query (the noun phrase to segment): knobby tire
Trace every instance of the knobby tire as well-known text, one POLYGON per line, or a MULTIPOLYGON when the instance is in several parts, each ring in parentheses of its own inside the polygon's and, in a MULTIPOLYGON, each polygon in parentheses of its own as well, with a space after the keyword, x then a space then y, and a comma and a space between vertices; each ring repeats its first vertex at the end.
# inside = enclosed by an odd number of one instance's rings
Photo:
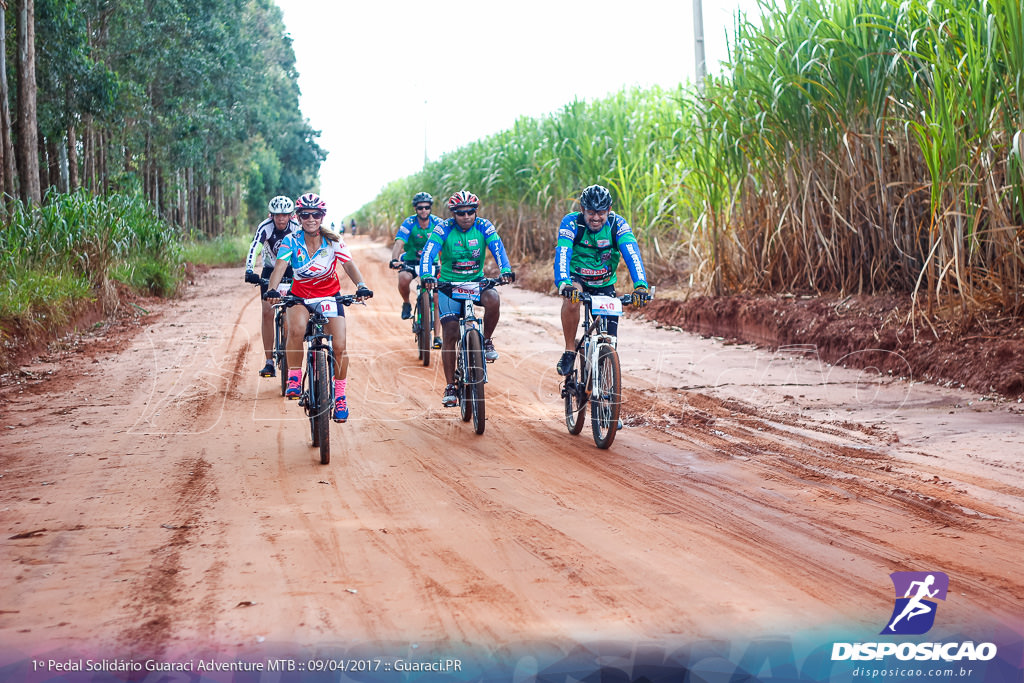
POLYGON ((327 358, 327 350, 316 351, 316 370, 315 385, 312 390, 316 392, 314 419, 318 442, 320 453, 320 464, 328 464, 330 460, 330 424, 333 413, 333 407, 331 397, 331 385, 333 378, 329 372, 330 365, 327 358))
POLYGON ((277 309, 275 317, 275 337, 273 353, 275 363, 280 380, 281 395, 285 397, 288 381, 288 370, 285 349, 285 319, 283 309, 277 309))
POLYGON ((430 359, 432 340, 431 334, 433 321, 433 312, 431 307, 432 299, 432 291, 425 289, 420 292, 418 299, 417 304, 419 324, 417 341, 419 350, 419 356, 424 367, 428 367, 430 363, 430 359))
POLYGON ((481 333, 477 330, 473 330, 467 333, 467 357, 469 365, 467 369, 467 396, 472 417, 475 433, 479 435, 485 431, 485 410, 484 391, 485 361, 483 353, 481 333))
POLYGON ((468 331, 466 335, 460 343, 458 347, 456 374, 456 379, 461 417, 462 421, 467 422, 472 418, 470 403, 470 388, 466 354, 468 347, 467 347, 469 335, 468 331))
POLYGON ((590 396, 591 408, 591 422, 595 444, 600 448, 607 449, 612 445, 617 431, 621 402, 621 384, 619 360, 615 349, 608 345, 602 345, 598 354, 597 366, 594 370, 598 378, 598 391, 590 396))
POLYGON ((315 398, 313 389, 316 376, 316 364, 312 354, 308 353, 306 359, 306 366, 305 373, 302 380, 302 397, 299 402, 305 400, 305 405, 304 409, 309 420, 310 433, 311 437, 311 445, 315 447, 319 445, 319 435, 314 407, 315 398))
POLYGON ((565 418, 567 429, 571 435, 579 435, 584 427, 586 402, 585 393, 590 383, 585 371, 587 361, 584 349, 579 349, 576 360, 578 368, 566 378, 564 403, 565 409, 565 418))

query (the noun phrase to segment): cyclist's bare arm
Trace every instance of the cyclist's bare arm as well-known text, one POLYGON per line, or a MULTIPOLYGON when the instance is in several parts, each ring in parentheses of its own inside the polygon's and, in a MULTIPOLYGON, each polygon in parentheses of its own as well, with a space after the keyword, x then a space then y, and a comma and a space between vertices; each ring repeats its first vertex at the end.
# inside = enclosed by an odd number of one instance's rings
POLYGON ((281 282, 287 269, 289 264, 287 260, 279 259, 276 262, 273 270, 268 281, 268 291, 277 289, 281 282))
POLYGON ((396 238, 391 255, 391 261, 399 259, 405 248, 406 242, 400 238, 396 238))

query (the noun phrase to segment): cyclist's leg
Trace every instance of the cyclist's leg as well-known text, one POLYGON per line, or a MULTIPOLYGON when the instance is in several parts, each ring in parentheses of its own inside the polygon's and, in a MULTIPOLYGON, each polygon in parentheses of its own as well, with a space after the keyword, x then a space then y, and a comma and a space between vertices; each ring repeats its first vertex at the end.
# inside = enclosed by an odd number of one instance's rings
POLYGON ((332 343, 335 361, 335 378, 344 380, 347 376, 348 360, 346 337, 346 320, 343 309, 337 317, 332 317, 328 319, 327 330, 332 336, 332 343))
POLYGON ((456 353, 459 331, 458 322, 461 315, 463 306, 461 302, 454 300, 443 293, 438 292, 438 305, 441 328, 443 333, 442 355, 442 362, 447 384, 452 384, 454 380, 454 374, 456 359, 456 353))
MULTIPOLYGON (((267 284, 260 284, 261 308, 261 332, 266 361, 270 362, 272 358, 272 350, 274 339, 274 310, 270 302, 262 299, 263 294, 267 292, 267 284)), ((261 272, 260 277, 264 280, 268 278, 273 269, 265 265, 261 272)))
POLYGON ((398 289, 403 302, 409 305, 410 301, 410 287, 411 283, 414 278, 413 274, 406 271, 400 271, 398 275, 398 289))
POLYGON ((308 311, 300 304, 287 309, 287 326, 286 357, 289 370, 301 369, 303 356, 303 344, 306 325, 309 315, 308 311))
POLYGON ((580 321, 581 312, 579 303, 573 303, 567 299, 563 298, 561 310, 561 320, 564 342, 566 351, 575 351, 576 336, 580 321))
POLYGON ((490 340, 500 318, 500 296, 495 289, 491 289, 480 294, 481 304, 485 310, 483 330, 483 337, 490 340))

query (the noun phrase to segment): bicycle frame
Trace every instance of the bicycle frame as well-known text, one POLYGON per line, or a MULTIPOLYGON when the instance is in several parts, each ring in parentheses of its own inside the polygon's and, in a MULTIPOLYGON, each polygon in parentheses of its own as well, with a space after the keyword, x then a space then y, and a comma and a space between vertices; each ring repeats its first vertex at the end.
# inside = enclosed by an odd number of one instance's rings
POLYGON ((578 364, 565 378, 561 391, 564 400, 566 425, 570 434, 578 435, 582 429, 586 404, 591 405, 591 424, 596 445, 603 449, 610 447, 621 422, 618 417, 621 406, 621 373, 617 351, 617 336, 609 331, 609 319, 621 315, 623 306, 634 302, 634 294, 617 297, 584 293, 574 293, 580 303, 584 303, 583 334, 575 346, 578 364))
MULTIPOLYGON (((450 292, 457 293, 461 291, 465 293, 465 298, 448 294, 454 299, 463 301, 464 305, 462 314, 459 319, 459 334, 458 351, 461 368, 468 367, 469 360, 466 345, 467 334, 471 330, 478 330, 483 341, 483 319, 476 316, 473 297, 465 289, 465 285, 479 285, 479 290, 476 295, 476 301, 479 302, 479 297, 484 292, 501 284, 501 279, 485 279, 479 282, 459 283, 445 283, 450 292)), ((487 383, 487 368, 485 363, 483 369, 483 383, 487 383)))
POLYGON ((458 321, 459 335, 457 345, 454 380, 457 385, 462 421, 473 420, 474 431, 479 435, 484 433, 486 416, 485 407, 484 386, 487 382, 487 363, 484 357, 483 342, 483 320, 476 315, 474 304, 484 292, 502 283, 499 279, 485 279, 480 281, 457 283, 439 283, 438 288, 451 298, 463 303, 461 314, 458 321))
MULTIPOLYGON (((591 308, 590 295, 583 295, 587 298, 580 301, 584 303, 584 319, 580 326, 585 330, 576 347, 576 352, 585 358, 586 377, 580 379, 590 385, 585 391, 587 396, 598 391, 598 383, 600 378, 592 370, 596 366, 602 344, 617 350, 617 336, 611 334, 608 330, 608 321, 611 315, 593 315, 591 308)), ((631 296, 619 298, 624 304, 631 300, 631 296)))
MULTIPOLYGON (((420 359, 425 366, 429 366, 430 358, 431 342, 433 336, 440 333, 440 329, 435 329, 435 322, 436 305, 432 291, 430 295, 430 304, 425 311, 422 305, 423 294, 426 289, 420 280, 417 284, 416 301, 412 318, 412 330, 415 336, 420 359)), ((410 273, 414 278, 418 277, 418 269, 406 262, 396 269, 400 272, 410 273)))
POLYGON ((299 401, 310 421, 312 446, 320 446, 321 464, 328 464, 330 459, 329 436, 329 421, 334 409, 335 398, 334 379, 336 372, 333 344, 333 337, 326 329, 329 319, 325 313, 325 307, 330 304, 347 306, 356 301, 355 295, 337 296, 308 302, 302 298, 288 295, 282 298, 281 303, 274 305, 283 309, 302 304, 310 313, 304 335, 304 342, 306 346, 306 371, 303 378, 303 386, 299 401), (325 362, 321 368, 316 360, 322 354, 325 362))

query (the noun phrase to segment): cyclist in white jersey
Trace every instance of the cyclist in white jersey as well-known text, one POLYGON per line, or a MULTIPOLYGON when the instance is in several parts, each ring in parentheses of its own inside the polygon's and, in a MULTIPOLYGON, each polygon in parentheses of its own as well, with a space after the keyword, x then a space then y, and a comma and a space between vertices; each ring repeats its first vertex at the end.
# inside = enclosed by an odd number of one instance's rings
MULTIPOLYGON (((327 205, 317 194, 307 192, 296 201, 296 210, 302 230, 287 237, 279 246, 276 264, 270 276, 266 298, 276 304, 281 296, 277 289, 290 265, 294 272, 291 294, 306 299, 332 297, 340 293, 340 279, 339 264, 356 286, 356 296, 362 299, 373 297, 373 292, 368 289, 349 249, 339 235, 322 225, 327 205)), ((346 392, 347 384, 348 357, 346 351, 346 329, 344 307, 337 307, 337 313, 329 313, 327 329, 331 335, 335 359, 335 421, 345 422, 349 415, 346 392)), ((297 399, 301 395, 303 342, 309 311, 303 306, 294 306, 288 309, 288 332, 286 351, 289 370, 286 398, 297 399)))
MULTIPOLYGON (((275 196, 268 204, 269 215, 257 227, 246 261, 245 282, 261 285, 261 298, 267 289, 265 281, 272 271, 275 264, 279 245, 286 236, 301 229, 299 223, 293 218, 294 202, 287 196, 275 196), (257 256, 262 246, 263 266, 259 275, 254 271, 257 256)), ((272 306, 267 300, 261 300, 261 330, 265 356, 265 366, 258 372, 262 377, 274 377, 276 373, 272 357, 272 349, 274 337, 273 323, 274 313, 272 306)), ((284 280, 290 282, 293 274, 290 269, 284 274, 284 280)))

